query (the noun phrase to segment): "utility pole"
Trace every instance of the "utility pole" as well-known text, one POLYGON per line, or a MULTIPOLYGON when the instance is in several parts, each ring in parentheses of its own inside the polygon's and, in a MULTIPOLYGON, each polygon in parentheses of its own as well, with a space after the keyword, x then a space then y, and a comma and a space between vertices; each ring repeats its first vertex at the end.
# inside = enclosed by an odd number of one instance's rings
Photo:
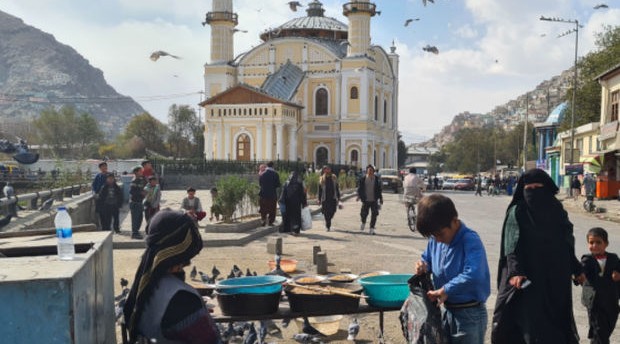
POLYGON ((568 159, 569 164, 573 164, 574 160, 574 132, 575 110, 576 99, 577 77, 577 67, 578 45, 578 38, 580 25, 578 20, 574 19, 550 18, 542 16, 540 18, 541 21, 561 22, 564 23, 575 24, 575 28, 561 34, 557 37, 562 37, 575 32, 575 44, 574 65, 573 86, 572 93, 571 116, 570 155, 568 159))

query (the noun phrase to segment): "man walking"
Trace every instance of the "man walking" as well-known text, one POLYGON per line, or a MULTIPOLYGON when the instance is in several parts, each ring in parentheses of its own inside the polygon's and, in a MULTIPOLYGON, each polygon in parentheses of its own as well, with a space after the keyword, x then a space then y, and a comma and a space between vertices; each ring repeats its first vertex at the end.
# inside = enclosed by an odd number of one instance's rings
POLYGON ((273 226, 275 221, 277 197, 277 188, 281 186, 279 175, 273 168, 274 163, 271 161, 267 163, 267 167, 264 172, 260 175, 259 180, 260 190, 259 194, 260 200, 260 211, 262 223, 264 227, 268 221, 269 226, 273 226))
POLYGON ((103 161, 98 164, 99 171, 93 180, 91 187, 93 195, 95 202, 95 211, 98 215, 99 221, 99 228, 103 230, 103 223, 101 219, 101 204, 102 204, 99 200, 100 195, 99 194, 102 188, 106 183, 108 172, 108 167, 107 162, 103 161))
POLYGON ((370 229, 369 233, 375 236, 375 227, 377 218, 379 211, 379 205, 383 203, 382 193, 380 180, 375 175, 375 168, 371 165, 366 166, 366 174, 360 178, 357 193, 357 201, 361 200, 362 204, 361 213, 360 211, 361 221, 360 230, 364 231, 369 211, 370 210, 371 214, 370 229))
POLYGON ((131 217, 132 229, 132 239, 141 239, 144 237, 139 232, 143 219, 143 202, 145 194, 144 188, 146 184, 146 180, 142 174, 142 166, 137 166, 133 168, 134 178, 130 185, 130 200, 129 205, 131 217))

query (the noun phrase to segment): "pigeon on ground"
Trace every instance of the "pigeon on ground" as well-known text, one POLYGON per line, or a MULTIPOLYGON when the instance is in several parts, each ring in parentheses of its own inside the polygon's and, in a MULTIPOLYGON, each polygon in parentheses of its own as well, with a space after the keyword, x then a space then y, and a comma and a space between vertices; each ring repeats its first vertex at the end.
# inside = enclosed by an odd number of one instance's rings
POLYGON ((4 217, 5 218, 0 219, 0 228, 1 228, 9 224, 13 216, 14 215, 10 214, 4 217))
POLYGON ((212 275, 215 280, 221 273, 216 267, 215 264, 212 269, 212 275))
POLYGON ((414 21, 418 21, 421 19, 417 18, 409 18, 411 19, 407 19, 404 24, 405 27, 410 26, 408 25, 414 21))
POLYGON ((246 323, 234 323, 233 326, 234 330, 233 334, 238 337, 242 337, 244 336, 245 328, 246 323))
POLYGON ((211 284, 210 283, 211 280, 207 274, 201 271, 198 272, 198 273, 200 276, 203 283, 211 284))
POLYGON ((242 277, 243 275, 243 271, 236 265, 234 265, 232 271, 233 272, 235 277, 242 277))
POLYGON ((231 270, 230 274, 225 278, 228 279, 235 278, 236 276, 233 270, 231 268, 231 270))
POLYGON ((291 276, 282 270, 280 264, 281 260, 281 256, 278 254, 277 253, 274 260, 276 265, 273 271, 267 273, 266 275, 275 275, 282 276, 287 278, 291 278, 291 276))
POLYGON ((227 329, 221 333, 221 338, 224 343, 226 343, 231 339, 234 334, 235 330, 234 331, 234 326, 232 322, 231 321, 228 325, 227 329))
POLYGON ((192 280, 196 280, 197 272, 196 266, 194 266, 191 271, 190 274, 190 279, 192 280))
POLYGON ((349 324, 348 329, 348 335, 347 340, 351 341, 355 341, 355 339, 359 332, 360 328, 357 318, 354 318, 352 322, 349 324))
POLYGON ((126 298, 126 297, 129 293, 130 290, 128 288, 124 288, 126 289, 123 289, 121 294, 118 295, 114 297, 115 302, 118 302, 126 298))
POLYGON ((311 325, 307 317, 304 317, 303 320, 303 325, 302 332, 313 336, 324 336, 322 337, 326 336, 323 334, 311 325))
POLYGON ((255 344, 258 338, 258 335, 253 322, 249 322, 245 324, 244 323, 244 328, 249 331, 243 342, 243 344, 255 344))
POLYGON ((257 272, 255 271, 253 271, 252 276, 257 276, 257 272))
POLYGON ((39 211, 49 211, 51 208, 54 201, 54 199, 53 198, 49 198, 44 202, 43 203, 39 209, 39 211))
POLYGON ((261 331, 264 327, 266 331, 266 334, 268 334, 272 336, 276 335, 281 334, 282 331, 274 321, 270 319, 266 319, 268 320, 261 320, 260 323, 260 327, 261 331))
POLYGON ((161 51, 157 51, 153 52, 150 56, 150 59, 155 62, 156 61, 161 57, 166 56, 168 56, 176 59, 180 59, 180 57, 178 56, 173 55, 164 51, 159 50, 161 51))
POLYGON ((297 333, 299 334, 294 334, 293 339, 298 342, 301 343, 321 343, 321 341, 318 337, 304 333, 297 333))
POLYGON ((604 4, 599 4, 593 7, 595 9, 608 8, 608 5, 604 4))
POLYGON ((436 55, 439 54, 439 51, 437 47, 428 45, 422 48, 422 50, 429 52, 430 52, 436 55))
POLYGON ((127 287, 129 283, 127 279, 123 278, 122 279, 121 277, 120 282, 121 287, 127 287))
POLYGON ((282 326, 283 328, 287 328, 290 323, 291 319, 292 318, 286 318, 282 319, 282 326))
POLYGON ((298 1, 289 1, 288 4, 291 10, 295 12, 297 11, 297 7, 303 7, 303 5, 298 1))
POLYGON ((248 276, 252 276, 252 273, 250 269, 248 268, 247 267, 246 274, 244 275, 248 276))

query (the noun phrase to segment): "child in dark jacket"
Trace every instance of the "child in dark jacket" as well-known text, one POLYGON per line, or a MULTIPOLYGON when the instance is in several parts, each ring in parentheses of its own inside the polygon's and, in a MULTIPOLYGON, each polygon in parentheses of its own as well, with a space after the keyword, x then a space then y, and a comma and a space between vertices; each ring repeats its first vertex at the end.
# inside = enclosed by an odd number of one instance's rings
POLYGON ((111 228, 112 222, 115 233, 120 233, 119 214, 119 210, 123 203, 123 195, 122 191, 116 182, 114 174, 109 173, 106 177, 105 185, 101 188, 98 194, 97 200, 102 230, 109 231, 111 228))
POLYGON ((583 286, 582 297, 582 304, 587 308, 590 328, 588 334, 592 344, 610 343, 610 337, 615 327, 620 309, 618 305, 620 281, 620 261, 617 254, 606 252, 608 244, 608 233, 602 228, 596 227, 589 230, 587 234, 588 247, 591 254, 583 255, 581 260, 587 280, 583 286))

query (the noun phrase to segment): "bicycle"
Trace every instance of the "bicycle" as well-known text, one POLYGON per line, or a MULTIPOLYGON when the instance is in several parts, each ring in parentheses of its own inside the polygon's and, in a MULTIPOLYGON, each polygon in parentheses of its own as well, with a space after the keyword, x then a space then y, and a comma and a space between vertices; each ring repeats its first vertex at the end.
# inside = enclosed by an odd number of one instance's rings
POLYGON ((586 199, 583 204, 584 209, 588 212, 594 212, 596 208, 593 201, 594 197, 594 195, 590 195, 592 194, 586 196, 586 199))
POLYGON ((415 197, 407 196, 406 197, 407 221, 409 229, 413 232, 417 231, 416 230, 417 218, 417 214, 415 205, 417 204, 417 200, 415 197))

